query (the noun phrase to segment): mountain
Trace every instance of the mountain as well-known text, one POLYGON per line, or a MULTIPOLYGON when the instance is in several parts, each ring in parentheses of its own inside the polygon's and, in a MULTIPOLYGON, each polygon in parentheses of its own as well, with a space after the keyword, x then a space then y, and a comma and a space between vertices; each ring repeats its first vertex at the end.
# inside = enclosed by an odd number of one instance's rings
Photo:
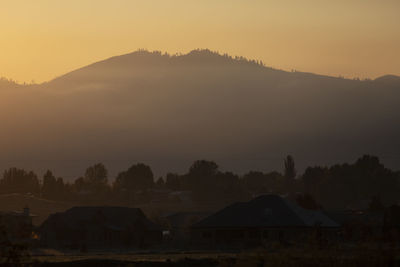
POLYGON ((400 78, 399 76, 391 75, 387 75, 379 77, 374 81, 376 82, 389 85, 398 86, 400 83, 400 78))
POLYGON ((41 169, 51 168, 68 178, 76 178, 90 164, 101 161, 109 167, 112 175, 138 161, 150 164, 158 175, 168 171, 185 172, 194 159, 213 159, 225 169, 241 172, 251 169, 270 170, 282 170, 284 155, 293 154, 300 170, 308 165, 325 164, 353 160, 365 153, 379 155, 389 167, 398 168, 400 161, 399 149, 400 115, 398 101, 400 97, 400 81, 392 76, 363 81, 338 78, 300 72, 289 72, 273 69, 254 61, 222 55, 206 50, 196 50, 184 55, 169 55, 156 52, 139 51, 101 61, 66 74, 44 84, 0 90, 0 117, 2 124, 0 139, 2 169, 14 165, 41 169))

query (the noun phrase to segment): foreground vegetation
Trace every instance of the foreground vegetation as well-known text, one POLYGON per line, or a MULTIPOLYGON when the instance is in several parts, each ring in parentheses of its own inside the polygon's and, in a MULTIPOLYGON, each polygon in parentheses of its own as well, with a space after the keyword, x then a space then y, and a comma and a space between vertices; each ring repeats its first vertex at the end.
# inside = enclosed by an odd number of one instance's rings
POLYGON ((275 248, 263 249, 240 252, 234 252, 220 253, 216 252, 160 253, 153 252, 146 254, 105 254, 50 256, 33 257, 30 262, 24 263, 29 266, 202 266, 243 267, 247 266, 252 267, 259 267, 294 266, 298 267, 307 266, 315 266, 328 267, 340 265, 344 267, 363 266, 367 267, 384 266, 400 266, 400 250, 392 248, 368 248, 368 246, 358 246, 360 247, 344 248, 316 249, 314 248, 275 248))

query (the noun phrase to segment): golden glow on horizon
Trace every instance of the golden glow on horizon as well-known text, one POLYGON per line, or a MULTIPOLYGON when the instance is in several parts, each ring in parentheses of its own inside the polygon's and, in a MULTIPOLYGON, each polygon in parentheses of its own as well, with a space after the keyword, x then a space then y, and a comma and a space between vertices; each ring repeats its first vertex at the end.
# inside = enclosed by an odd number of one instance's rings
POLYGON ((140 48, 164 51, 172 53, 181 52, 185 53, 196 48, 206 48, 233 55, 241 55, 253 59, 261 59, 266 65, 287 70, 295 69, 305 71, 337 76, 371 78, 386 74, 400 75, 400 1, 396 0, 255 0, 169 0, 149 0, 145 1, 125 0, 0 0, 0 76, 14 79, 20 82, 33 80, 40 82, 48 80, 85 65, 113 56, 131 52, 140 48))

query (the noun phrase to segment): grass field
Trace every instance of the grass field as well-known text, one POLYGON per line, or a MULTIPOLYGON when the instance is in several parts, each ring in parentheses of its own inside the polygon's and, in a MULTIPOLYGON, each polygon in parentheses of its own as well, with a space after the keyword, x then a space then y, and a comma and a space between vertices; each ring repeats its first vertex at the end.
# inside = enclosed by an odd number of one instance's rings
POLYGON ((251 266, 258 267, 293 266, 294 267, 312 266, 331 267, 347 267, 360 266, 371 267, 380 266, 384 267, 389 266, 400 266, 400 249, 387 249, 383 250, 377 249, 356 248, 348 249, 328 249, 324 250, 298 249, 293 248, 289 249, 279 248, 281 249, 263 249, 238 252, 213 252, 207 251, 175 252, 133 252, 129 253, 109 252, 105 253, 99 252, 93 252, 86 254, 71 254, 65 253, 59 254, 55 253, 46 255, 39 255, 32 257, 33 261, 39 266, 219 266, 226 267, 230 266, 239 267, 251 266))

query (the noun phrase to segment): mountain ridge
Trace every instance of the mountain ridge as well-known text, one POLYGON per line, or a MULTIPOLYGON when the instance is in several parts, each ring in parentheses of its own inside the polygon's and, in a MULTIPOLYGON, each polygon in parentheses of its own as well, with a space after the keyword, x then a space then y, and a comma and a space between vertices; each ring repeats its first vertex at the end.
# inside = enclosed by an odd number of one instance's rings
POLYGON ((215 160, 225 169, 241 173, 250 170, 281 170, 284 155, 293 154, 300 170, 308 165, 337 163, 334 159, 350 161, 365 153, 379 155, 389 167, 398 168, 400 161, 398 154, 400 127, 400 110, 397 103, 400 96, 399 84, 388 77, 376 80, 356 80, 299 72, 291 72, 265 67, 258 62, 221 55, 210 51, 198 50, 185 55, 166 55, 161 53, 140 51, 103 60, 76 70, 40 85, 22 87, 18 90, 0 90, 0 119, 3 123, 0 135, 0 145, 3 151, 3 168, 19 165, 42 169, 53 168, 68 177, 77 177, 89 165, 102 160, 109 167, 112 175, 138 161, 150 164, 157 174, 164 174, 168 171, 184 172, 192 161, 203 158, 215 160))
MULTIPOLYGON (((118 65, 122 63, 125 67, 134 61, 146 57, 146 61, 138 61, 142 64, 150 64, 155 62, 150 59, 163 59, 164 64, 169 60, 185 62, 185 61, 194 60, 196 64, 202 63, 209 65, 217 63, 233 64, 237 63, 246 64, 250 66, 262 67, 269 70, 288 74, 293 73, 307 75, 313 75, 326 78, 350 80, 357 80, 353 78, 336 77, 335 76, 320 74, 312 72, 296 71, 288 71, 267 66, 262 61, 236 56, 231 56, 227 54, 223 54, 207 49, 196 49, 184 54, 170 54, 159 51, 138 50, 130 53, 111 57, 95 62, 59 76, 45 83, 52 82, 79 71, 100 66, 106 64, 118 65)), ((384 75, 373 80, 380 80, 387 77, 396 78, 400 79, 400 76, 392 75, 384 75)), ((364 79, 368 81, 372 79, 364 79)))
MULTIPOLYGON (((366 79, 362 80, 354 78, 348 78, 322 74, 313 72, 297 71, 289 71, 267 66, 261 61, 238 56, 232 56, 207 49, 195 49, 185 54, 180 53, 172 54, 164 53, 160 51, 151 51, 143 49, 141 49, 128 53, 114 56, 86 65, 65 73, 54 78, 39 84, 40 85, 51 83, 64 78, 70 75, 87 69, 96 67, 110 63, 116 65, 120 64, 124 62, 129 64, 138 59, 138 56, 143 58, 147 56, 146 61, 141 61, 140 63, 152 64, 151 60, 149 61, 150 57, 156 58, 164 60, 164 63, 169 60, 181 61, 197 59, 197 64, 201 62, 208 65, 216 63, 221 63, 221 59, 226 63, 243 63, 254 66, 262 67, 269 70, 288 74, 293 73, 307 75, 311 75, 328 78, 349 80, 366 81, 391 82, 400 82, 400 76, 391 74, 382 75, 374 79, 366 79)), ((7 81, 9 87, 10 85, 18 86, 25 85, 2 77, 0 80, 0 85, 5 86, 7 81)))

